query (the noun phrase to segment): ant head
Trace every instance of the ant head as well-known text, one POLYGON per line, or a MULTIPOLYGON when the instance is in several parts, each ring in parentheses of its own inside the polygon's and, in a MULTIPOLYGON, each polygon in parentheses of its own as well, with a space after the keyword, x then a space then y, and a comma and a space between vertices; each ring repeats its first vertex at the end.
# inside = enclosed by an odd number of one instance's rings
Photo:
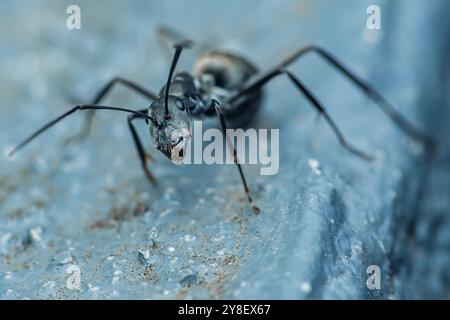
POLYGON ((165 112, 165 106, 164 95, 159 99, 154 101, 149 108, 148 115, 154 119, 153 125, 150 125, 150 134, 153 140, 154 146, 175 163, 180 164, 186 155, 187 145, 191 136, 191 123, 187 108, 183 100, 174 96, 168 96, 168 116, 165 112))

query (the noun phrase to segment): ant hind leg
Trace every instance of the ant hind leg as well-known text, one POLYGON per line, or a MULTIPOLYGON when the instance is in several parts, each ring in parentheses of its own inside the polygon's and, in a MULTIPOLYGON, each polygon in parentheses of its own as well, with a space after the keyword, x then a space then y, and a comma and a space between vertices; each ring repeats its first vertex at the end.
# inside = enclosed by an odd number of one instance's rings
POLYGON ((274 76, 302 57, 309 53, 315 53, 322 59, 347 78, 354 86, 358 88, 376 103, 376 104, 391 120, 397 127, 409 136, 417 141, 421 142, 429 151, 434 151, 436 146, 432 138, 427 133, 416 127, 398 112, 394 106, 383 96, 379 92, 376 88, 365 80, 361 78, 335 56, 326 50, 315 45, 309 45, 296 51, 290 56, 272 69, 258 77, 253 81, 245 86, 243 89, 230 99, 231 101, 236 100, 241 96, 256 89, 261 87, 274 76))
POLYGON ((348 143, 344 136, 325 108, 308 88, 296 77, 290 72, 282 68, 278 69, 275 69, 256 80, 256 82, 252 84, 247 88, 241 91, 237 96, 244 94, 247 94, 255 90, 258 90, 278 76, 285 74, 294 85, 308 100, 311 104, 324 118, 330 126, 341 145, 350 152, 359 157, 369 161, 374 160, 373 156, 369 155, 348 143))

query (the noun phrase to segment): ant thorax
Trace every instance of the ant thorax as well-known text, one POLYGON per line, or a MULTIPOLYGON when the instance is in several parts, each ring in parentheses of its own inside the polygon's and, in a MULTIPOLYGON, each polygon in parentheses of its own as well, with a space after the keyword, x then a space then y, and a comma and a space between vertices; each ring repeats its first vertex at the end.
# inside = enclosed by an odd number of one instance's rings
POLYGON ((229 90, 216 85, 215 78, 213 74, 208 73, 200 74, 198 78, 194 78, 194 83, 198 91, 203 102, 208 106, 210 105, 210 101, 215 100, 222 104, 226 102, 233 92, 229 90))

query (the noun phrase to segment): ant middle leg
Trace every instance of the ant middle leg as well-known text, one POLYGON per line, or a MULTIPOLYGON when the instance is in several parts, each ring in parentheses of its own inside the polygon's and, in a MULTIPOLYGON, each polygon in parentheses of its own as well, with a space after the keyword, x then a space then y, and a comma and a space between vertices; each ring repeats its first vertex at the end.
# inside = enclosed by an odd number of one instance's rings
MULTIPOLYGON (((127 88, 135 92, 152 101, 156 100, 158 98, 156 94, 133 81, 128 80, 120 77, 116 77, 111 80, 99 90, 92 101, 92 104, 98 104, 112 89, 116 84, 122 84, 127 88)), ((69 144, 73 142, 84 140, 88 136, 90 131, 95 110, 89 110, 86 114, 82 129, 80 131, 77 135, 71 137, 65 140, 64 144, 69 144)))
MULTIPOLYGON (((155 161, 151 155, 145 151, 141 141, 135 128, 132 122, 136 119, 140 119, 145 120, 137 114, 130 114, 127 119, 128 125, 132 135, 141 165, 147 177, 153 185, 157 185, 157 181, 153 174, 150 171, 147 165, 147 160, 155 161)), ((137 111, 141 113, 146 113, 146 109, 137 111)))
MULTIPOLYGON (((296 77, 292 73, 287 70, 283 69, 276 69, 269 73, 268 73, 257 81, 257 85, 252 86, 252 90, 258 90, 266 84, 271 80, 280 75, 286 75, 288 78, 294 85, 308 100, 312 105, 325 119, 330 126, 337 138, 341 145, 346 149, 355 155, 369 161, 373 160, 375 158, 373 156, 369 155, 348 143, 341 131, 329 114, 325 108, 308 88, 296 77)), ((246 94, 253 91, 244 90, 246 94)))

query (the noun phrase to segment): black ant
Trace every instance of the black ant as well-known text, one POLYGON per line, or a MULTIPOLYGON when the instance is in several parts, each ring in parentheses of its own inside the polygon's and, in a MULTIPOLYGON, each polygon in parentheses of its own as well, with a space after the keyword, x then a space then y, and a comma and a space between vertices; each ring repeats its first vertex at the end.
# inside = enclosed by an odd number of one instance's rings
MULTIPOLYGON (((329 52, 315 45, 310 45, 296 51, 289 57, 265 73, 259 73, 258 69, 249 61, 241 56, 217 50, 205 53, 197 60, 192 74, 185 72, 174 73, 182 50, 191 46, 192 42, 188 40, 175 41, 174 52, 167 81, 164 87, 156 94, 136 83, 119 77, 114 78, 101 89, 90 104, 78 105, 46 124, 13 149, 8 155, 12 155, 39 135, 67 116, 79 110, 88 110, 83 129, 78 137, 87 137, 95 110, 112 110, 130 113, 128 123, 143 170, 150 181, 156 184, 156 180, 148 168, 146 160, 153 159, 144 149, 133 124, 134 119, 146 120, 155 147, 170 159, 176 162, 182 161, 185 155, 185 149, 191 134, 191 118, 218 117, 222 131, 226 137, 227 120, 242 125, 249 122, 259 108, 262 98, 262 88, 275 77, 285 75, 298 90, 325 119, 337 137, 341 145, 352 153, 366 160, 374 160, 372 156, 349 144, 325 108, 306 85, 287 69, 290 64, 309 53, 315 53, 344 75, 357 87, 374 100, 393 122, 408 135, 428 146, 432 143, 430 138, 411 124, 371 85, 360 78, 329 52), (115 84, 121 84, 153 101, 148 108, 136 111, 127 108, 99 105, 100 102, 115 84)), ((234 160, 239 172, 247 198, 255 212, 259 212, 259 208, 254 204, 243 172, 234 148, 234 160)), ((179 36, 174 32, 166 28, 160 28, 159 35, 167 40, 173 40, 179 36)))

